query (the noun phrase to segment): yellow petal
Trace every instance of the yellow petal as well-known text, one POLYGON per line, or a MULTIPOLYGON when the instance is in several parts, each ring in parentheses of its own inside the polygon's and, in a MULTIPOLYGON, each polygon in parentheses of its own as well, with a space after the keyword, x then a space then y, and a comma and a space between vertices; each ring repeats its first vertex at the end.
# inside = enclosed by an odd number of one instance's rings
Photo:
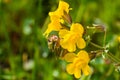
POLYGON ((64 14, 63 10, 64 11, 68 13, 69 11, 69 4, 63 1, 61 1, 59 2, 58 11, 60 10, 61 14, 64 14))
MULTIPOLYGON (((72 39, 71 33, 67 34, 62 34, 64 35, 63 39, 60 40, 60 44, 63 48, 69 50, 67 51, 72 52, 76 50, 76 47, 75 40, 72 39)), ((73 37, 74 37, 74 36, 73 35, 73 37)))
POLYGON ((74 58, 75 60, 76 54, 74 53, 67 53, 64 57, 64 59, 68 62, 73 62, 74 58))
POLYGON ((47 37, 52 30, 54 30, 54 26, 52 26, 51 22, 50 24, 49 22, 48 27, 44 33, 45 36, 47 37))
POLYGON ((91 72, 90 67, 87 65, 82 68, 82 72, 86 75, 89 75, 91 72))
POLYGON ((81 70, 79 68, 75 68, 74 74, 75 78, 80 78, 81 76, 81 70))
POLYGON ((50 20, 53 21, 59 21, 59 17, 53 12, 49 12, 50 20))
POLYGON ((69 4, 63 1, 61 1, 60 0, 59 5, 56 11, 49 13, 49 15, 55 15, 59 17, 60 18, 64 15, 64 11, 68 13, 69 13, 69 4))
POLYGON ((83 38, 81 38, 79 37, 77 41, 77 44, 78 48, 83 49, 84 47, 85 49, 86 43, 83 38))
POLYGON ((74 73, 74 69, 75 69, 73 64, 71 63, 67 65, 66 70, 69 74, 73 74, 74 73))
POLYGON ((52 22, 48 24, 48 27, 44 34, 45 36, 46 34, 46 38, 48 36, 50 32, 55 31, 59 31, 61 27, 61 25, 57 22, 52 22))
POLYGON ((83 61, 87 61, 84 63, 88 63, 90 59, 88 53, 84 50, 80 50, 82 51, 79 51, 77 55, 79 58, 85 60, 83 61))
POLYGON ((63 37, 69 33, 69 31, 65 29, 64 29, 62 30, 60 30, 59 35, 60 38, 65 38, 63 37))
POLYGON ((70 52, 72 52, 76 50, 76 47, 75 43, 71 43, 70 41, 68 42, 64 42, 60 41, 61 46, 65 49, 66 49, 70 52))
POLYGON ((119 43, 120 41, 120 36, 117 37, 118 41, 119 43))
POLYGON ((83 34, 84 30, 84 29, 81 24, 77 23, 73 23, 70 30, 77 33, 82 34, 83 34))
POLYGON ((69 52, 72 52, 76 50, 76 45, 73 43, 68 43, 68 47, 67 48, 69 52))

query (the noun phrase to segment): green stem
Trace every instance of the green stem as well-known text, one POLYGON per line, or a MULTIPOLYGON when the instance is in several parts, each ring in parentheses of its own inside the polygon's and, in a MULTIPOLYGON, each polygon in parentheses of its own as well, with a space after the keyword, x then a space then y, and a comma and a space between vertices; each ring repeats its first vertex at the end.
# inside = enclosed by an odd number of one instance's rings
POLYGON ((90 42, 90 44, 97 48, 104 50, 106 48, 104 47, 100 46, 92 42, 90 42))
POLYGON ((112 60, 112 61, 116 63, 120 63, 120 59, 116 58, 109 50, 107 53, 105 52, 106 48, 98 45, 92 42, 90 42, 91 46, 92 44, 93 46, 103 50, 104 53, 106 53, 107 57, 112 60))
POLYGON ((120 63, 120 59, 116 58, 110 51, 109 53, 108 51, 107 56, 111 58, 112 60, 113 61, 117 63, 120 63))
MULTIPOLYGON (((103 45, 104 47, 106 42, 106 30, 105 28, 104 34, 103 45)), ((106 48, 107 47, 105 47, 105 48, 106 48)))

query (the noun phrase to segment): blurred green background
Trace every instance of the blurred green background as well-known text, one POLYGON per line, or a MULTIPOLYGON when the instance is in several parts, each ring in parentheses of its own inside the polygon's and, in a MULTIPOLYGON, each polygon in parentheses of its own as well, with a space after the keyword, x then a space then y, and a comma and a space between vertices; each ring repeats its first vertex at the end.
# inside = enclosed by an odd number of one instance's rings
MULTIPOLYGON (((43 35, 43 33, 47 27, 48 23, 50 22, 48 14, 49 11, 53 11, 57 8, 59 0, 0 0, 0 80, 77 80, 73 76, 68 74, 65 70, 66 63, 56 58, 55 54, 51 53, 48 49, 47 44, 47 42, 43 35)), ((107 45, 109 45, 109 49, 116 57, 120 58, 120 42, 117 41, 117 37, 120 36, 120 0, 63 0, 69 3, 71 8, 73 8, 70 12, 71 17, 73 22, 80 22, 86 29, 86 26, 92 26, 92 24, 100 24, 104 25, 107 30, 106 46, 107 45)), ((116 71, 115 72, 115 68, 108 59, 103 59, 102 56, 98 56, 100 57, 96 58, 90 62, 90 65, 92 70, 92 74, 88 76, 82 76, 79 80, 120 80, 120 73, 116 71)), ((92 36, 92 41, 101 45, 103 44, 103 33, 97 33, 92 36)), ((89 45, 88 48, 90 48, 89 45)))

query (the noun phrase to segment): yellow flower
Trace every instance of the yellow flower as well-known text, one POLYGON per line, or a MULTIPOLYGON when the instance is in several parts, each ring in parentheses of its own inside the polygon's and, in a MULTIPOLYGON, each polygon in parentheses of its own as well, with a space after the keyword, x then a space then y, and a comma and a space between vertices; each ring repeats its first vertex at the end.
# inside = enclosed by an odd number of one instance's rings
POLYGON ((70 53, 67 54, 67 55, 65 55, 66 57, 65 57, 65 60, 67 60, 68 62, 71 62, 70 64, 67 65, 66 70, 68 73, 72 75, 73 74, 75 76, 75 78, 80 78, 81 77, 81 70, 83 74, 85 74, 85 75, 89 75, 91 71, 90 71, 90 68, 88 64, 90 60, 90 58, 89 58, 88 53, 85 51, 83 49, 82 51, 78 52, 78 54, 75 57, 72 52, 72 54, 70 53), (73 55, 73 59, 71 55, 73 55), (70 55, 68 56, 68 55, 70 55))
MULTIPOLYGON (((69 4, 63 1, 61 1, 60 0, 59 5, 56 11, 52 12, 49 12, 49 14, 50 16, 55 15, 60 18, 62 18, 63 15, 64 17, 64 13, 65 11, 68 15, 69 11, 69 4)), ((52 21, 52 18, 51 19, 52 21)))
POLYGON ((44 34, 47 36, 48 36, 51 31, 58 31, 62 28, 61 24, 61 20, 64 15, 64 12, 69 13, 69 4, 63 1, 61 1, 60 0, 59 5, 57 10, 53 12, 49 12, 49 14, 51 22, 48 26, 48 27, 44 34))
POLYGON ((66 53, 64 57, 63 55, 63 59, 68 62, 73 62, 73 60, 77 57, 75 53, 67 53, 67 55, 66 53))
POLYGON ((69 50, 67 51, 72 52, 76 50, 76 44, 78 48, 83 49, 86 45, 86 44, 83 38, 82 37, 84 30, 81 24, 77 23, 73 23, 71 26, 70 31, 66 30, 67 29, 60 30, 59 34, 61 41, 60 39, 60 44, 63 48, 69 50))
POLYGON ((48 36, 50 32, 55 31, 59 31, 62 27, 60 23, 60 20, 57 16, 53 15, 54 16, 50 16, 54 19, 50 21, 52 22, 48 24, 48 28, 47 29, 44 33, 45 36, 46 34, 46 38, 48 36), (55 20, 56 20, 56 21, 55 22, 55 20))
POLYGON ((120 36, 118 36, 118 42, 120 42, 120 36))

